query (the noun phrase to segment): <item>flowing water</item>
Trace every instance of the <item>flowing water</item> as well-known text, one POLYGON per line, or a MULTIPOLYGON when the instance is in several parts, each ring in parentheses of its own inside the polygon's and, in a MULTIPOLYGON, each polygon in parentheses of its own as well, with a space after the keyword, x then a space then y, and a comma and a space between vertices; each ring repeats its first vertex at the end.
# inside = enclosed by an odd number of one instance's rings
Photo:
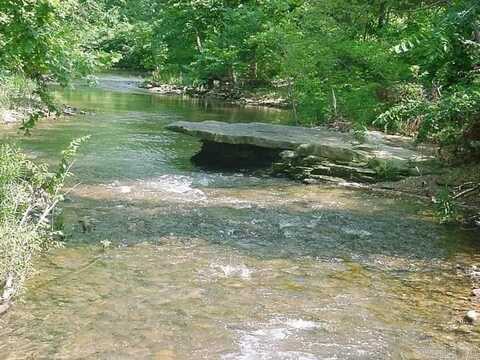
POLYGON ((92 134, 78 161, 63 216, 68 240, 63 248, 53 250, 38 262, 36 275, 28 282, 26 292, 7 315, 0 319, 0 359, 410 359, 480 359, 480 331, 459 321, 469 305, 470 282, 457 267, 480 261, 480 245, 478 234, 434 224, 426 206, 415 201, 326 186, 308 187, 284 180, 244 174, 211 172, 193 167, 188 160, 200 147, 194 138, 165 131, 164 126, 175 120, 259 121, 289 123, 288 112, 239 107, 152 95, 136 88, 136 77, 104 76, 97 88, 79 87, 57 93, 67 103, 85 109, 88 113, 40 125, 32 137, 20 141, 33 156, 53 163, 72 138, 92 134), (104 249, 105 240, 112 243, 104 249))

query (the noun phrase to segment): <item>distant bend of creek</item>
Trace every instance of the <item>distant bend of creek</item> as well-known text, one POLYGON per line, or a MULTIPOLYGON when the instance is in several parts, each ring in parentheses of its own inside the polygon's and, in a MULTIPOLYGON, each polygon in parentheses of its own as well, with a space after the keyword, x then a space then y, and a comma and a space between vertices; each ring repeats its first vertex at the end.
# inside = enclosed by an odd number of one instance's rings
POLYGON ((23 137, 10 128, 1 128, 3 136, 18 137, 21 146, 34 157, 54 164, 71 139, 89 134, 93 135, 77 159, 63 216, 67 240, 64 247, 53 250, 38 260, 37 271, 10 312, 0 319, 0 359, 387 359, 480 359, 480 329, 459 322, 469 305, 470 281, 456 267, 480 262, 480 242, 476 234, 457 228, 438 225, 428 213, 428 206, 417 201, 328 186, 306 186, 290 181, 231 172, 208 171, 191 165, 190 158, 201 147, 196 139, 167 131, 163 127, 176 120, 289 123, 289 113, 284 111, 241 107, 151 94, 138 88, 138 77, 112 74, 101 76, 98 87, 79 86, 55 92, 62 102, 83 110, 87 113, 40 124, 31 137, 23 137), (85 233, 78 222, 88 218, 89 227, 85 233), (105 251, 101 242, 112 242, 105 251))

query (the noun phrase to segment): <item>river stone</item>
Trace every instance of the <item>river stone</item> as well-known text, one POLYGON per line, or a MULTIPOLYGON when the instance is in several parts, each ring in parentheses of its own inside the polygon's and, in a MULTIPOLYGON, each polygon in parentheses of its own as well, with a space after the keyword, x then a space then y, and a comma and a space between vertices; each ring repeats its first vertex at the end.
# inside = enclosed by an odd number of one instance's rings
POLYGON ((307 185, 315 185, 320 183, 320 181, 316 179, 308 178, 304 179, 303 178, 303 183, 307 185))
POLYGON ((341 184, 345 183, 345 179, 337 177, 322 175, 310 175, 309 178, 310 180, 314 180, 318 183, 326 183, 337 184, 341 184))
POLYGON ((290 169, 290 165, 288 163, 280 162, 276 162, 272 164, 272 171, 275 173, 286 173, 290 169))
POLYGON ((468 311, 464 318, 466 322, 467 322, 472 324, 477 323, 480 318, 480 314, 476 311, 475 310, 471 310, 469 311, 468 311))
POLYGON ((7 312, 11 305, 10 301, 5 303, 0 303, 0 315, 1 315, 7 312))
POLYGON ((293 151, 289 150, 285 150, 281 152, 280 153, 279 155, 282 160, 287 161, 295 159, 297 156, 297 154, 293 151))
POLYGON ((331 175, 341 177, 375 177, 376 173, 373 169, 358 167, 343 165, 326 162, 322 162, 320 165, 313 166, 312 174, 325 175, 331 175))

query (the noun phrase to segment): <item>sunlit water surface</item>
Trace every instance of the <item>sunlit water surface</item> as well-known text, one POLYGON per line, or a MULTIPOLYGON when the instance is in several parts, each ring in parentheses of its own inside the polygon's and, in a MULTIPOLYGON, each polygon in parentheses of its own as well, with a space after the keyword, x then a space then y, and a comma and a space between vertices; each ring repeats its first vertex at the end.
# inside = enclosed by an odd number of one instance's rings
MULTIPOLYGON (((210 172, 191 166, 189 159, 200 147, 195 139, 163 130, 168 123, 178 120, 262 121, 288 124, 289 113, 274 110, 244 109, 226 105, 152 95, 136 88, 138 78, 111 75, 103 77, 97 88, 80 87, 57 93, 66 103, 87 110, 87 114, 41 124, 27 140, 19 136, 22 144, 33 156, 53 163, 72 138, 92 134, 78 161, 63 215, 68 242, 39 261, 37 274, 29 281, 26 293, 0 321, 0 359, 431 359, 475 359, 480 357, 480 332, 459 321, 469 305, 470 282, 456 267, 480 261, 478 234, 434 224, 422 203, 332 187, 308 187, 287 181, 237 173, 210 172), (79 220, 90 223, 92 230, 82 233, 79 220), (100 241, 112 242, 104 251, 100 241)), ((2 133, 13 135, 11 127, 2 133)))

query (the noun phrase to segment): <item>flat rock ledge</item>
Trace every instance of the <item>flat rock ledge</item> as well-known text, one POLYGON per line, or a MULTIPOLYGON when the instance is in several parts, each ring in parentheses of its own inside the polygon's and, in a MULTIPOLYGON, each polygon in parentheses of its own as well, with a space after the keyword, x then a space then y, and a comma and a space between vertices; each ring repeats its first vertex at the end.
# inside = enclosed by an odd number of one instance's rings
POLYGON ((196 122, 179 121, 166 126, 169 130, 194 136, 203 142, 202 150, 192 158, 198 164, 217 167, 243 167, 249 165, 270 167, 274 175, 283 175, 309 184, 323 182, 362 182, 371 183, 387 179, 393 180, 408 176, 423 175, 435 172, 437 165, 434 148, 425 146, 416 146, 411 138, 387 135, 374 131, 365 133, 361 140, 352 133, 343 133, 324 128, 310 128, 262 123, 226 123, 214 121, 196 122))

